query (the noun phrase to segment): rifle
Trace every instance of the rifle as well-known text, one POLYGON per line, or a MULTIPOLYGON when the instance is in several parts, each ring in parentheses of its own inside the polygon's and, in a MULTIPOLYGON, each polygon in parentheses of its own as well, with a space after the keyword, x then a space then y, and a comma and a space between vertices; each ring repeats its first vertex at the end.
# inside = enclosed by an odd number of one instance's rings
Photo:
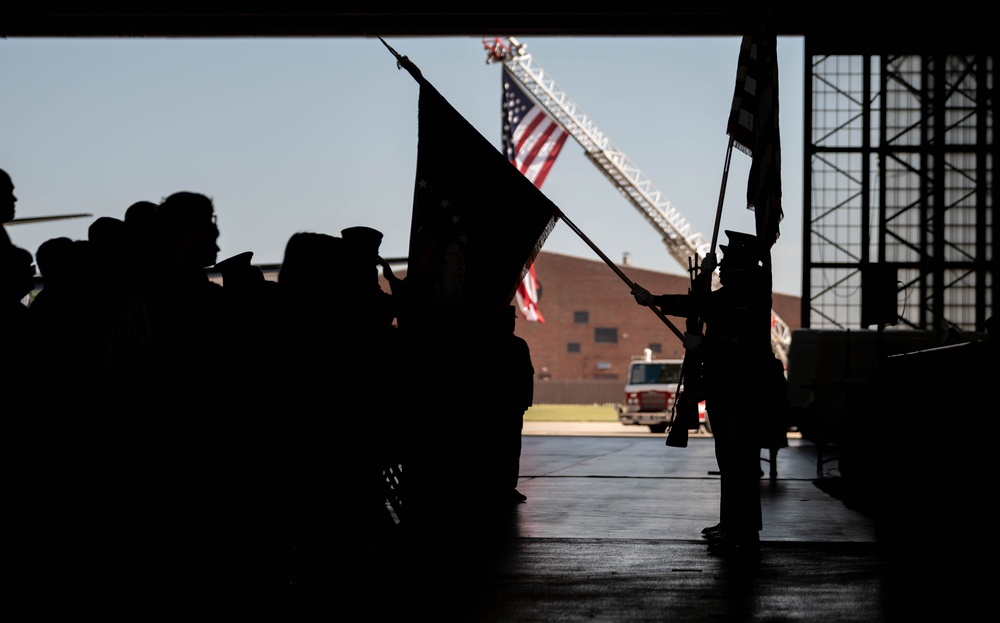
MULTIPOLYGON (((704 399, 703 366, 702 355, 693 342, 700 343, 702 336, 703 319, 695 313, 686 320, 685 351, 680 381, 672 410, 672 421, 665 445, 675 447, 687 447, 689 429, 697 429, 699 425, 698 410, 698 403, 704 399)), ((715 249, 717 245, 724 200, 735 139, 730 135, 727 148, 710 249, 704 258, 711 261, 710 270, 702 270, 703 266, 698 267, 696 255, 693 263, 690 258, 688 270, 692 285, 688 293, 694 296, 706 296, 711 290, 711 277, 716 265, 715 249)))
MULTIPOLYGON (((696 430, 700 427, 698 405, 704 398, 703 360, 701 351, 696 347, 701 343, 703 319, 695 313, 686 319, 685 350, 677 392, 672 406, 671 423, 666 440, 666 445, 673 447, 688 447, 689 430, 696 430)), ((702 282, 711 275, 702 272, 696 257, 693 262, 689 259, 688 271, 691 281, 689 296, 702 297, 707 291, 702 282)), ((693 305, 693 309, 698 309, 699 305, 693 305)))

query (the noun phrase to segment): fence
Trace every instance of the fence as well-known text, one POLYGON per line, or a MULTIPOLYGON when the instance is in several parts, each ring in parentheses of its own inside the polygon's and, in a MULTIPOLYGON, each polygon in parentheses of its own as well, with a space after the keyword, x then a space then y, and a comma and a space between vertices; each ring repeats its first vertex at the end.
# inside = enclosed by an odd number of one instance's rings
POLYGON ((617 404, 623 401, 625 382, 615 380, 540 381, 536 380, 534 384, 533 404, 617 404))

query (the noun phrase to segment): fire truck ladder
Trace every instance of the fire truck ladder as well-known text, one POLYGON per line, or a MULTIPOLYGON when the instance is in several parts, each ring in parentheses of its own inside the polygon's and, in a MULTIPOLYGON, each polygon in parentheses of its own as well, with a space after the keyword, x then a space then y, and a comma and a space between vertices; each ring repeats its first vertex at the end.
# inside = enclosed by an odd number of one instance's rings
MULTIPOLYGON (((698 258, 698 265, 712 247, 710 241, 692 227, 678 209, 669 202, 648 178, 597 127, 525 50, 527 46, 512 37, 483 38, 483 46, 488 52, 487 63, 502 62, 523 89, 533 97, 539 105, 583 147, 586 156, 597 166, 619 191, 661 235, 667 250, 683 269, 687 271, 692 257, 698 258)), ((789 328, 772 309, 771 344, 776 355, 786 364, 791 335, 789 328)), ((713 289, 718 287, 718 273, 713 273, 713 289)))

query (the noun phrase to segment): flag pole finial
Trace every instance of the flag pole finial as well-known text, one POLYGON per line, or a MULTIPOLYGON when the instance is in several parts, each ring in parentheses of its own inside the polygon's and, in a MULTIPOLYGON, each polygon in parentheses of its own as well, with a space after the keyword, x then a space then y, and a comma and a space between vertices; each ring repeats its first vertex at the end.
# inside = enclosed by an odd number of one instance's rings
POLYGON ((397 69, 405 68, 412 77, 419 82, 422 80, 422 75, 420 70, 410 61, 408 57, 398 54, 380 35, 378 38, 392 54, 393 54, 397 61, 397 69))

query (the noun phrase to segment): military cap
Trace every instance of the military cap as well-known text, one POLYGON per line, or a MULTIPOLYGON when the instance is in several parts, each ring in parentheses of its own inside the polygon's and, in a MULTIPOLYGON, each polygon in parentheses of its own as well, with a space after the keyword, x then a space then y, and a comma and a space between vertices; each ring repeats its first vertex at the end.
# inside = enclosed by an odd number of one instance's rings
POLYGON ((235 255, 216 263, 215 268, 224 274, 226 272, 234 269, 241 270, 251 265, 251 261, 254 254, 252 251, 246 251, 235 255))
POLYGON ((731 268, 738 267, 759 266, 761 261, 761 246, 758 239, 755 235, 736 231, 724 230, 729 240, 729 245, 719 245, 723 253, 723 257, 719 264, 721 266, 725 265, 731 268))
POLYGON ((223 285, 241 285, 260 282, 265 280, 263 272, 260 268, 251 263, 253 255, 253 251, 247 251, 238 254, 216 263, 215 267, 219 272, 223 279, 223 285))
POLYGON ((356 226, 346 228, 341 230, 341 236, 347 244, 350 251, 361 253, 370 254, 374 257, 378 255, 379 249, 383 236, 381 232, 373 228, 365 226, 356 226))

